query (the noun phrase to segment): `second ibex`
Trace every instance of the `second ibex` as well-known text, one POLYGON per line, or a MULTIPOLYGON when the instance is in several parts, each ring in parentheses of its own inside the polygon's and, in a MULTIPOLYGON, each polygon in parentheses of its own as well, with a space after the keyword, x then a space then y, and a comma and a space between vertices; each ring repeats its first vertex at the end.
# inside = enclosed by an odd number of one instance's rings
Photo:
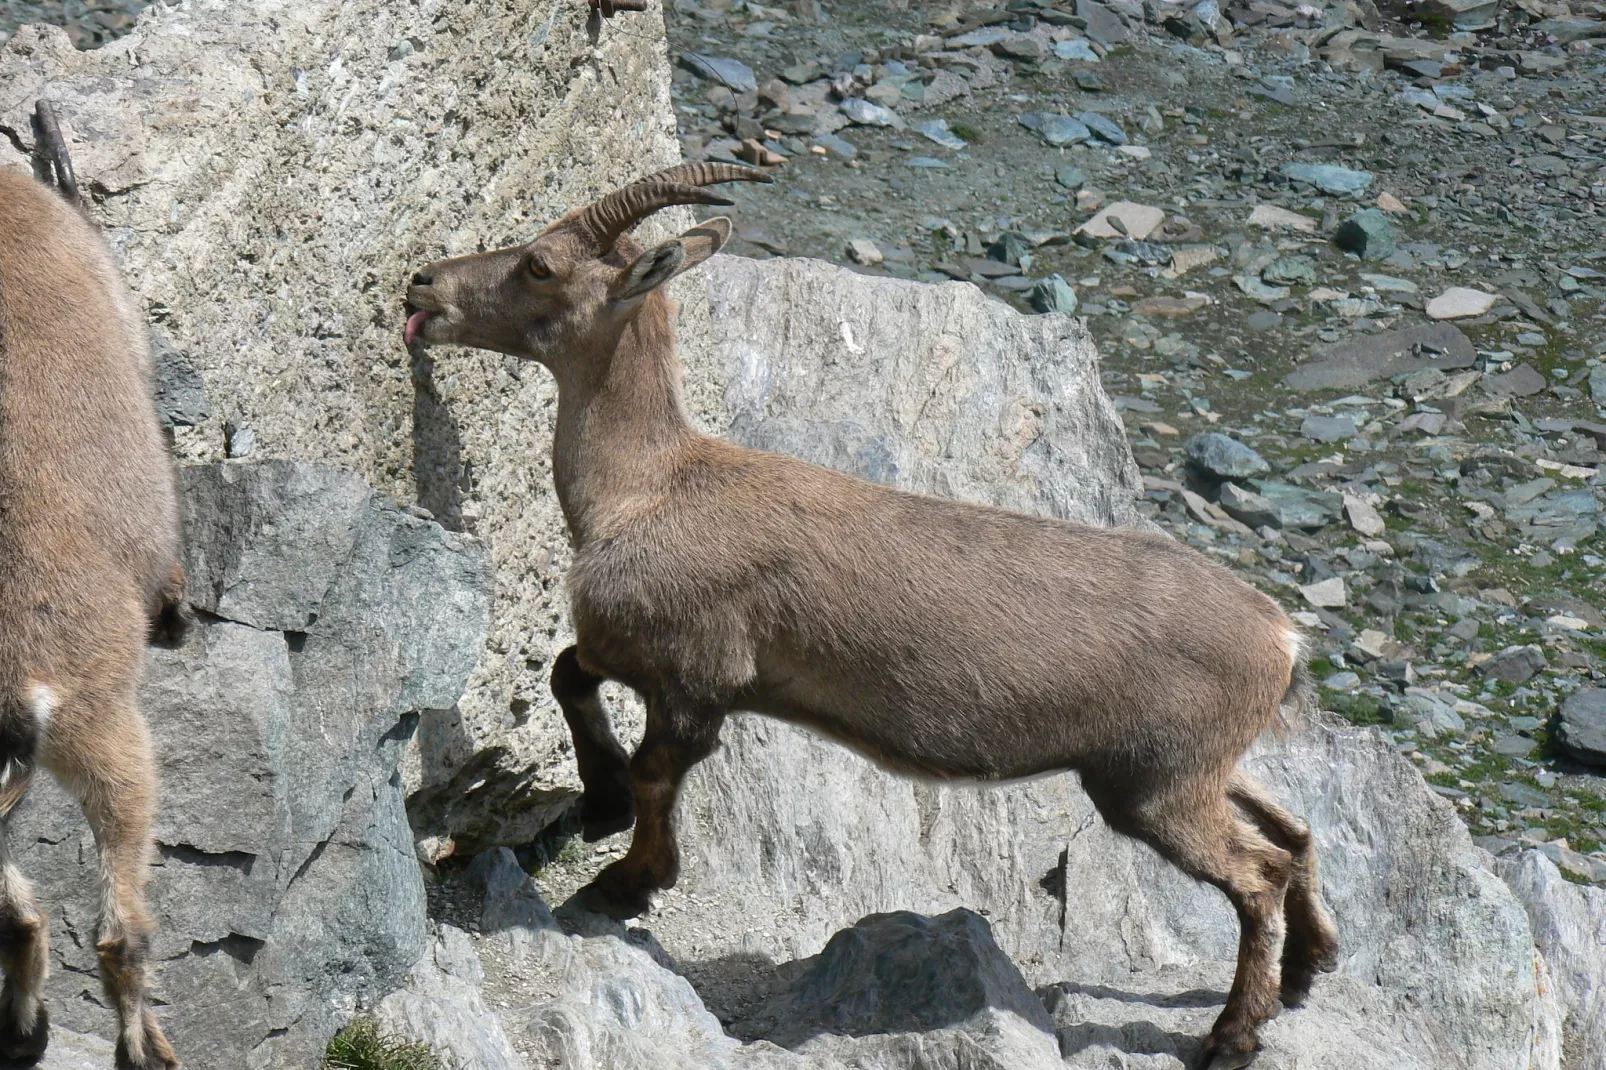
POLYGON ((556 377, 560 395, 553 460, 557 491, 577 552, 568 577, 577 642, 558 657, 551 683, 574 736, 588 840, 636 824, 628 855, 605 868, 584 893, 589 904, 623 919, 646 910, 651 892, 673 885, 680 867, 671 816, 686 771, 714 750, 727 713, 748 710, 810 727, 901 773, 931 778, 1003 780, 1073 769, 1109 826, 1148 844, 1186 873, 1221 888, 1235 907, 1242 931, 1237 976, 1207 1044, 1211 1070, 1244 1066, 1255 1057, 1260 1022, 1307 996, 1316 973, 1336 966, 1337 932, 1321 903, 1310 831, 1236 767, 1248 746, 1284 713, 1297 716, 1309 690, 1298 631, 1273 601, 1191 550, 1157 534, 1099 528, 900 492, 797 460, 741 447, 695 430, 683 407, 670 301, 660 287, 717 252, 730 237, 729 220, 714 218, 646 252, 628 232, 644 217, 671 204, 730 204, 704 186, 725 181, 769 181, 762 172, 723 164, 688 164, 651 176, 563 217, 526 245, 437 262, 418 272, 408 290, 407 341, 465 344, 542 362, 556 377), (646 700, 646 733, 633 757, 623 752, 599 699, 603 679, 623 681, 646 700))

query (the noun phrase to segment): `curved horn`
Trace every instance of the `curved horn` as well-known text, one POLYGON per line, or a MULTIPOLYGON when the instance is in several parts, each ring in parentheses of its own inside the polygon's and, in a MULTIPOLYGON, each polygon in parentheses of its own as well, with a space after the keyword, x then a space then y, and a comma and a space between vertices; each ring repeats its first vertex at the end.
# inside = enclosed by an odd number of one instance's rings
POLYGON ((668 206, 682 204, 731 205, 733 201, 723 195, 701 188, 706 185, 734 181, 772 182, 771 175, 753 168, 715 163, 686 163, 644 178, 608 195, 581 212, 574 223, 592 242, 600 254, 612 249, 619 237, 647 216, 668 206))

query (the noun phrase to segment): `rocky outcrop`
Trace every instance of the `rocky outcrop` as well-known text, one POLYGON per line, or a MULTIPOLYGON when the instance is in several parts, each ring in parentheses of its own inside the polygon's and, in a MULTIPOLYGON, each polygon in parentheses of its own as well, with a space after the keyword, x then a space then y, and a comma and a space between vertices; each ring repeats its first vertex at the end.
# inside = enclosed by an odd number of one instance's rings
MULTIPOLYGON (((312 1066, 352 1006, 393 989, 426 949, 424 894, 396 769, 402 749, 424 713, 453 705, 479 653, 493 585, 488 560, 475 540, 409 514, 375 494, 360 477, 304 464, 274 463, 195 466, 181 471, 187 561, 197 622, 182 647, 152 651, 140 695, 160 761, 161 791, 151 901, 160 927, 151 953, 165 1027, 186 1065, 199 1070, 312 1066)), ((42 778, 7 823, 17 863, 35 882, 54 919, 49 995, 55 1023, 67 1029, 113 1037, 114 1013, 102 1004, 92 937, 97 901, 93 844, 76 804, 56 782, 42 778)))
MULTIPOLYGON (((584 4, 527 0, 485 5, 406 0, 224 0, 150 6, 130 34, 96 51, 76 52, 59 28, 24 27, 0 47, 0 166, 21 165, 34 140, 28 118, 37 96, 54 99, 82 181, 123 262, 131 287, 157 324, 169 368, 162 399, 186 460, 299 458, 356 471, 395 500, 421 503, 448 528, 480 534, 495 547, 498 582, 494 620, 462 705, 428 717, 403 768, 409 791, 448 780, 473 757, 480 761, 458 788, 512 770, 497 788, 508 812, 518 791, 524 807, 509 835, 531 835, 570 803, 575 781, 545 684, 551 654, 563 644, 561 577, 570 555, 546 465, 555 387, 542 369, 489 353, 438 349, 413 361, 402 345, 402 287, 416 267, 441 256, 519 241, 570 207, 679 157, 659 7, 604 22, 584 4)), ((711 426, 723 426, 722 407, 693 361, 691 401, 711 426)), ((676 209, 643 229, 655 235, 688 225, 690 213, 676 209)), ((694 359, 704 351, 695 314, 681 325, 694 359)), ((689 309, 701 314, 700 283, 691 283, 689 309)))
POLYGON ((1564 1065, 1569 1070, 1606 1070, 1606 890, 1568 882, 1542 852, 1531 850, 1500 861, 1501 872, 1524 905, 1530 917, 1536 947, 1543 956, 1556 997, 1563 1035, 1564 1065))

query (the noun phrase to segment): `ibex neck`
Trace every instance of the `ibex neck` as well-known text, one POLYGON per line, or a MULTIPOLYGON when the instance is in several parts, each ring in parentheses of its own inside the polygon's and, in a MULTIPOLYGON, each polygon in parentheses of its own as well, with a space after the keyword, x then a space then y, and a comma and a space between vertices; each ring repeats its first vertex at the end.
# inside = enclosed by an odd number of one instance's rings
POLYGON ((559 407, 553 457, 556 488, 576 548, 594 538, 604 536, 650 506, 662 494, 687 444, 697 436, 682 405, 679 370, 667 299, 654 294, 625 329, 611 354, 579 358, 559 377, 559 407))

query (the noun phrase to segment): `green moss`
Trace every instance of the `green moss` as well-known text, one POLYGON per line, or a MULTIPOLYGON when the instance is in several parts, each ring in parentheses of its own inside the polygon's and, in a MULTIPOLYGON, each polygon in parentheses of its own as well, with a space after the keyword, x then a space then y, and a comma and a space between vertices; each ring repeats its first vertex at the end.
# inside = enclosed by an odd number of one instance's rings
POLYGON ((1333 665, 1330 659, 1322 654, 1311 658, 1308 664, 1308 668, 1312 675, 1320 680, 1325 679, 1338 671, 1333 665))
POLYGON ((980 145, 985 143, 986 139, 981 130, 967 123, 956 121, 949 124, 950 131, 962 139, 974 145, 980 145))
POLYGON ((447 1070, 446 1063, 425 1045, 408 1043, 392 1036, 381 1035, 377 1022, 370 1018, 359 1017, 333 1039, 328 1047, 322 1070, 447 1070))
POLYGON ((1392 722, 1387 708, 1374 697, 1364 694, 1349 694, 1330 691, 1323 691, 1323 705, 1344 717, 1353 724, 1360 726, 1388 724, 1392 722))

